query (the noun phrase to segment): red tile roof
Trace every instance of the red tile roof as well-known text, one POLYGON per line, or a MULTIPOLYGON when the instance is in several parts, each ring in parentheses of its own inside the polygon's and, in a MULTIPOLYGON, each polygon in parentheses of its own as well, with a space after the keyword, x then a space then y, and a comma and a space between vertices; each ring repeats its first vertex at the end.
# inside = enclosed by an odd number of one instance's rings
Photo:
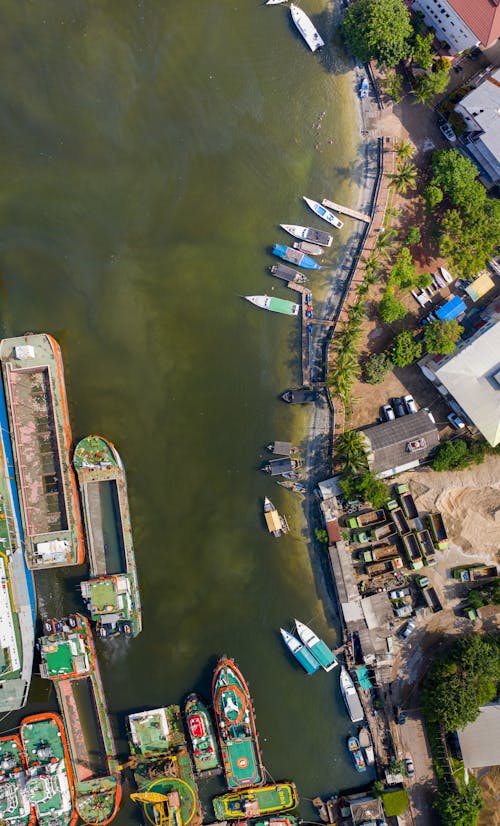
POLYGON ((485 47, 492 45, 500 36, 500 0, 448 0, 449 5, 456 11, 471 30, 478 38, 485 47))

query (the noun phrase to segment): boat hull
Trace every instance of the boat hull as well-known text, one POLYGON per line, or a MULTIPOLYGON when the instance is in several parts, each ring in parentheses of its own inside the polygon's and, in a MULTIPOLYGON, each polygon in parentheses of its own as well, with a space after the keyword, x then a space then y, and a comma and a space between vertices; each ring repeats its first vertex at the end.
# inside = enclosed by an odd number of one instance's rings
POLYGON ((0 764, 1 768, 0 791, 0 822, 5 826, 34 826, 36 818, 26 788, 26 761, 21 741, 18 735, 0 737, 0 764))
POLYGON ((361 749, 359 742, 356 737, 350 737, 347 742, 347 746, 352 759, 355 770, 359 773, 366 771, 366 766, 361 749))
POLYGON ((208 776, 222 771, 215 734, 208 710, 205 705, 196 694, 190 694, 186 702, 184 715, 186 722, 187 731, 190 739, 194 765, 198 775, 208 776))
POLYGON ((300 639, 325 671, 329 672, 335 668, 337 664, 336 658, 330 649, 323 640, 318 637, 309 627, 295 619, 295 622, 298 635, 300 639))
POLYGON ((342 667, 340 671, 340 686, 342 695, 349 715, 352 722, 359 722, 364 719, 364 715, 362 705, 353 682, 345 667, 342 667))
POLYGON ((321 270, 321 266, 309 256, 288 246, 275 244, 272 249, 273 255, 295 265, 308 269, 321 270))
POLYGON ((313 212, 332 226, 338 229, 342 228, 343 222, 334 215, 331 211, 327 209, 321 204, 303 195, 304 200, 313 212))
POLYGON ((215 798, 213 802, 215 815, 218 820, 243 820, 250 816, 253 817, 280 812, 292 811, 298 804, 298 797, 296 788, 293 783, 278 783, 234 793, 221 795, 215 798))
POLYGON ((283 629, 280 629, 281 636, 286 646, 308 675, 311 675, 315 673, 319 670, 320 665, 308 649, 293 636, 283 629))
POLYGON ((314 52, 325 45, 323 40, 312 23, 305 13, 298 7, 292 4, 291 3, 290 8, 292 18, 295 25, 310 49, 314 52))

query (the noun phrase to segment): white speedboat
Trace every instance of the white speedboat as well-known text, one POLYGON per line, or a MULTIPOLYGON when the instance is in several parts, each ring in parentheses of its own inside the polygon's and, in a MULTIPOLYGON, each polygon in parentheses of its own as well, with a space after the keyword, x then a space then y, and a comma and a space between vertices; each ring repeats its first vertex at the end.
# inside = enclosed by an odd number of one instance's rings
POLYGON ((343 222, 339 219, 331 212, 318 202, 303 196, 304 200, 313 212, 331 225, 339 229, 343 227, 343 222))
POLYGON ((258 307, 267 310, 291 316, 297 316, 299 312, 299 304, 292 302, 272 296, 272 297, 265 295, 253 295, 251 296, 245 296, 246 300, 258 307))
POLYGON ((285 2, 287 2, 287 0, 266 0, 266 5, 272 5, 281 4, 285 2))
POLYGON ((328 672, 332 670, 338 664, 335 656, 325 642, 316 635, 308 626, 296 619, 295 623, 298 635, 303 644, 308 648, 324 670, 328 672))
POLYGON ((332 246, 333 236, 326 232, 313 228, 300 226, 296 225, 280 224, 281 228, 294 237, 304 241, 310 242, 328 247, 332 246))
POLYGON ((364 719, 364 712, 357 692, 354 684, 346 668, 343 665, 340 672, 340 687, 343 698, 351 720, 353 722, 358 722, 364 719))
POLYGON ((320 36, 309 17, 298 7, 293 4, 290 4, 290 9, 293 20, 297 28, 309 47, 313 52, 325 45, 324 41, 320 36))

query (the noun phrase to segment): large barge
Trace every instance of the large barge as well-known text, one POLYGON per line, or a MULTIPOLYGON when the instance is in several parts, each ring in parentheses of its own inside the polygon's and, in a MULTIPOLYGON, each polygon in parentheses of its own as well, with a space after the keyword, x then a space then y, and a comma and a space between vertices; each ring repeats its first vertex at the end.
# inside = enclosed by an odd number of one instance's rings
POLYGON ((0 738, 0 822, 4 826, 34 826, 35 820, 35 812, 31 805, 26 784, 26 764, 24 752, 18 735, 14 734, 0 738))
POLYGON ((120 633, 134 637, 142 630, 142 615, 136 568, 124 465, 118 452, 113 444, 100 436, 88 436, 77 444, 73 457, 73 463, 77 476, 88 543, 90 567, 90 579, 81 583, 82 596, 101 637, 109 637, 120 633))
POLYGON ((64 721, 68 742, 75 787, 75 807, 78 815, 84 822, 93 826, 105 826, 112 821, 117 812, 121 798, 121 788, 116 750, 89 622, 82 615, 72 615, 66 620, 46 620, 44 624, 46 635, 39 640, 41 658, 40 675, 52 681, 64 721))
POLYGON ((10 429, 13 437, 16 471, 21 497, 26 559, 28 566, 34 570, 81 564, 84 559, 84 543, 76 482, 69 458, 72 439, 66 395, 61 351, 56 341, 48 334, 28 334, 22 337, 3 339, 0 344, 0 351, 10 429))
POLYGON ((158 795, 175 801, 178 814, 171 822, 194 826, 200 826, 202 822, 202 812, 190 757, 188 752, 179 705, 171 706, 142 711, 129 715, 127 719, 131 757, 129 764, 133 767, 134 777, 139 793, 137 799, 144 804, 145 819, 154 826, 155 822, 154 796, 158 795))
POLYGON ((221 657, 214 672, 212 690, 214 711, 216 719, 219 741, 227 785, 230 791, 237 790, 250 786, 258 786, 264 784, 265 772, 262 761, 256 728, 252 701, 246 681, 238 668, 232 659, 221 657))

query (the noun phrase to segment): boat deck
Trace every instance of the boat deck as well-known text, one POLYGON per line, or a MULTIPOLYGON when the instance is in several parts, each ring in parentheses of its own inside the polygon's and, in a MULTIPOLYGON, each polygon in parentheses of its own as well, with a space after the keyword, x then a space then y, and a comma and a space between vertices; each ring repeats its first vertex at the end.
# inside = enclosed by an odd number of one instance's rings
POLYGON ((226 777, 229 788, 236 789, 241 787, 254 785, 262 781, 258 765, 258 761, 254 744, 252 739, 248 738, 224 745, 222 749, 226 777))

